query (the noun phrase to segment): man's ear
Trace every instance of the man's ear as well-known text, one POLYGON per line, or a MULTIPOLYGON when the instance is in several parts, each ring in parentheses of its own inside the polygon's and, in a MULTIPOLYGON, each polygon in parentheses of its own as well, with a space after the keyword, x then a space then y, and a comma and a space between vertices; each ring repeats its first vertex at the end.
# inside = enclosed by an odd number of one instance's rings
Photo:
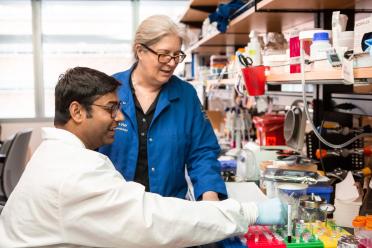
POLYGON ((70 115, 72 120, 77 123, 80 123, 84 120, 85 116, 85 112, 86 112, 82 105, 79 102, 75 101, 74 101, 70 104, 69 109, 70 115))

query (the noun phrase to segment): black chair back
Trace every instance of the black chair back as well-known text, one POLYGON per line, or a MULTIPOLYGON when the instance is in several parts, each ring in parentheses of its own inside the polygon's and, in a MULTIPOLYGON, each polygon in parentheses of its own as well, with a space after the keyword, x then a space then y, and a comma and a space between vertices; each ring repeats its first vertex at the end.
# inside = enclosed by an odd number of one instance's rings
POLYGON ((2 170, 1 177, 1 184, 3 193, 6 199, 8 198, 18 182, 24 170, 26 164, 28 147, 32 132, 32 129, 27 129, 17 133, 8 148, 2 170))

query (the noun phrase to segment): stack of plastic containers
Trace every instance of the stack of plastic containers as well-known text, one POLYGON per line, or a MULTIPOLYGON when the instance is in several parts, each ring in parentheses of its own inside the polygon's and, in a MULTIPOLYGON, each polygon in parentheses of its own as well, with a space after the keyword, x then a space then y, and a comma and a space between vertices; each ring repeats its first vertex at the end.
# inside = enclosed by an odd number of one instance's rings
POLYGON ((372 215, 368 215, 366 216, 359 216, 355 217, 352 223, 352 224, 354 228, 354 234, 359 240, 360 244, 365 246, 366 247, 372 247, 372 215))

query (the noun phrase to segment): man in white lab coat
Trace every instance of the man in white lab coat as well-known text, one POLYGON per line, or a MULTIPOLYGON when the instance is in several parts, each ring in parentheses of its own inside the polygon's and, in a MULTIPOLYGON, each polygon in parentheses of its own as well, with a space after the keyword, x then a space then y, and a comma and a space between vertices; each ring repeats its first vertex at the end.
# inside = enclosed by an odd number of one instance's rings
POLYGON ((126 182, 107 157, 95 151, 99 146, 111 143, 114 138, 114 131, 118 124, 124 117, 121 111, 116 91, 120 83, 113 78, 93 69, 78 67, 69 70, 61 76, 55 89, 55 128, 43 128, 43 141, 34 154, 27 166, 18 184, 4 207, 0 219, 0 248, 21 247, 152 247, 183 247, 213 242, 227 237, 246 233, 248 225, 255 223, 283 223, 280 201, 273 200, 259 204, 253 203, 240 203, 231 199, 219 202, 194 202, 173 198, 167 198, 151 193, 146 193, 143 186, 137 183, 126 182))

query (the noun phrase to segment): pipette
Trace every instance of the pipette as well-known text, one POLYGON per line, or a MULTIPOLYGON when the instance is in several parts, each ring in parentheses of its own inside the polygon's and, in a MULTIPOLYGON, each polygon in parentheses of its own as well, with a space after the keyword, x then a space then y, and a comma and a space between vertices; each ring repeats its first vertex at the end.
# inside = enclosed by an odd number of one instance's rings
POLYGON ((292 212, 292 205, 288 204, 288 218, 287 229, 288 227, 287 232, 287 237, 288 243, 292 243, 291 242, 292 236, 291 238, 292 232, 292 220, 291 216, 292 212))

